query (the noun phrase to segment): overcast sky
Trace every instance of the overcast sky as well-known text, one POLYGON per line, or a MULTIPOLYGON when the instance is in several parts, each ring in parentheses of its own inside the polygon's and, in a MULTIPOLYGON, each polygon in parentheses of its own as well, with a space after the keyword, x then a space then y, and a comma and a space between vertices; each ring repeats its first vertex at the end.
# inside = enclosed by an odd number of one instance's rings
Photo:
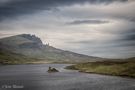
POLYGON ((111 58, 123 58, 134 57, 135 55, 135 9, 135 0, 0 0, 0 38, 25 33, 34 34, 41 38, 44 43, 49 43, 53 46, 61 49, 73 51, 79 53, 86 54, 92 56, 104 57, 111 58))

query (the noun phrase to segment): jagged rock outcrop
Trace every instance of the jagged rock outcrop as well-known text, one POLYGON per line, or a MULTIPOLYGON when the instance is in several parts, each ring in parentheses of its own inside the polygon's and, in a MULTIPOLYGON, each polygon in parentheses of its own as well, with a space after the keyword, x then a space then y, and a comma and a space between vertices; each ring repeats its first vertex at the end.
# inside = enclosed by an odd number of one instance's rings
POLYGON ((20 35, 20 36, 27 39, 31 41, 32 42, 26 42, 19 45, 20 48, 42 48, 43 46, 43 44, 40 38, 39 38, 34 35, 27 34, 24 34, 20 35))
POLYGON ((43 44, 40 38, 39 38, 34 35, 27 34, 24 34, 20 35, 20 36, 30 40, 36 42, 34 43, 43 44))

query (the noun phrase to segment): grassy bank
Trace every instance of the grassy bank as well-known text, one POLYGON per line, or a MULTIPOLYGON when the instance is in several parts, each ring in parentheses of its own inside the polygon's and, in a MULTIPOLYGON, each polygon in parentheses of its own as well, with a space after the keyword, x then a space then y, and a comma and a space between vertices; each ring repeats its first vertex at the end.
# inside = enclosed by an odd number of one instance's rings
POLYGON ((135 58, 132 58, 122 61, 117 62, 119 61, 108 61, 94 62, 82 63, 66 67, 66 69, 79 70, 80 72, 93 73, 102 74, 109 75, 120 76, 124 76, 131 77, 135 78, 135 58))
MULTIPOLYGON (((39 59, 27 57, 23 55, 18 54, 9 52, 7 51, 2 51, 1 49, 0 54, 0 65, 10 65, 14 64, 12 65, 17 64, 30 64, 41 63, 45 63, 45 61, 43 62, 44 61, 39 59)), ((48 63, 47 61, 46 63, 48 63)))

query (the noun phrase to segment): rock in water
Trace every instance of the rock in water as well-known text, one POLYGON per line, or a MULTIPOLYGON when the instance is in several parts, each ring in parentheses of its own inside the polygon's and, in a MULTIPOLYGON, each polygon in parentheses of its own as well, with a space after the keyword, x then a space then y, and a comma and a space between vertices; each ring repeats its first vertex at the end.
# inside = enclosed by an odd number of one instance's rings
POLYGON ((50 73, 53 72, 59 72, 57 69, 49 67, 48 71, 46 71, 50 73))

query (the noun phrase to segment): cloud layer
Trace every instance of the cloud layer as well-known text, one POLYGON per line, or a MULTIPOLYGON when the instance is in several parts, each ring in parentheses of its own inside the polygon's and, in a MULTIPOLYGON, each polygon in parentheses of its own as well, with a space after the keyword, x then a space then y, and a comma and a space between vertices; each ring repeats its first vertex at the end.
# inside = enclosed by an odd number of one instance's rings
POLYGON ((109 21, 99 20, 74 20, 76 21, 69 22, 66 24, 72 25, 85 24, 100 24, 109 23, 109 21))
POLYGON ((16 17, 17 16, 25 14, 30 14, 35 13, 39 11, 45 10, 49 10, 54 8, 58 6, 65 6, 65 5, 67 6, 72 5, 77 3, 78 4, 82 4, 87 2, 88 3, 107 3, 105 4, 116 1, 122 2, 129 1, 127 0, 1 0, 0 3, 0 20, 2 20, 6 18, 16 17))

